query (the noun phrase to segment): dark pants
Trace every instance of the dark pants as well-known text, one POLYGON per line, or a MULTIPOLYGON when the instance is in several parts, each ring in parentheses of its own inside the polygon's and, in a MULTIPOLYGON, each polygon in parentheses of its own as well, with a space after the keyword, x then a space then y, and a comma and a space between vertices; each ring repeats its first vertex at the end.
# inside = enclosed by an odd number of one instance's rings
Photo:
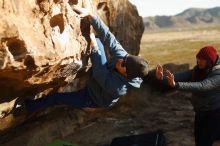
POLYGON ((75 92, 57 93, 47 96, 40 99, 34 100, 29 100, 25 102, 26 106, 28 112, 34 112, 39 110, 45 108, 55 105, 67 105, 72 106, 78 108, 84 108, 89 107, 94 108, 92 107, 97 107, 97 106, 92 100, 89 95, 88 90, 89 89, 85 88, 75 92))
POLYGON ((211 111, 204 113, 197 112, 195 116, 195 130, 194 128, 195 136, 195 140, 196 146, 212 146, 212 145, 216 140, 220 140, 220 109, 213 111, 211 111))

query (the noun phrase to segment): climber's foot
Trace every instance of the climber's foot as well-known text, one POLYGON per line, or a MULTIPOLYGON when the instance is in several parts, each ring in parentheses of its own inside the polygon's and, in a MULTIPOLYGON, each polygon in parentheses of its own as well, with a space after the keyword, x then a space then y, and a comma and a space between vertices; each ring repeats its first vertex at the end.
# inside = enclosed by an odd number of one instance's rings
POLYGON ((9 102, 5 102, 1 104, 0 105, 0 119, 5 117, 9 114, 10 114, 14 106, 16 101, 18 98, 19 97, 16 98, 13 100, 9 102))

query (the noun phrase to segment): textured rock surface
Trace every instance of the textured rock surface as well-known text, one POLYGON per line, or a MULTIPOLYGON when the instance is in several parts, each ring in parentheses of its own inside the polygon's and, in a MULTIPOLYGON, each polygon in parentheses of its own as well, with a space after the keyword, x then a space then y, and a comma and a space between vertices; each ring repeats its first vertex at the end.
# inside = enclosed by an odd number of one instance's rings
POLYGON ((63 85, 65 79, 67 80, 71 73, 66 71, 72 67, 70 64, 76 60, 81 61, 81 53, 86 51, 87 42, 82 35, 80 28, 80 20, 67 3, 43 0, 33 1, 35 0, 23 1, 11 0, 9 1, 1 1, 1 15, 0 34, 1 40, 0 69, 0 79, 1 77, 0 85, 1 101, 8 100, 17 96, 24 96, 31 93, 34 94, 38 93, 49 88, 53 88, 56 90, 63 85))
MULTIPOLYGON (((138 55, 140 47, 139 47, 142 34, 144 30, 142 19, 139 15, 135 7, 126 0, 70 0, 68 4, 68 0, 28 0, 24 1, 14 0, 0 0, 0 58, 0 106, 7 106, 7 102, 11 101, 17 97, 21 99, 28 97, 32 97, 39 98, 52 92, 58 92, 76 90, 84 86, 88 76, 87 72, 90 67, 89 56, 90 50, 87 37, 89 33, 89 26, 87 20, 81 20, 76 13, 72 11, 71 4, 76 4, 89 9, 101 17, 110 28, 127 51, 132 54, 138 55)), ((4 130, 20 123, 19 119, 15 119, 12 114, 0 121, 0 133, 4 133, 4 130)))

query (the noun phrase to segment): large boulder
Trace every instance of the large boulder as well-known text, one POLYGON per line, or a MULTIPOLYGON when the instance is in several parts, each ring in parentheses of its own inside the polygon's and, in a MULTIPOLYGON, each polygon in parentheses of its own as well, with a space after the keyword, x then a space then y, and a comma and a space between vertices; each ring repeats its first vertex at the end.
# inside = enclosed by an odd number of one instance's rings
MULTIPOLYGON (((0 48, 0 108, 6 107, 15 102, 15 99, 34 98, 40 98, 52 92, 63 92, 77 90, 83 87, 88 79, 91 66, 90 59, 90 50, 88 38, 89 32, 89 23, 85 20, 80 19, 78 15, 71 9, 71 5, 75 4, 89 9, 101 17, 120 42, 128 52, 135 55, 139 55, 141 37, 144 30, 142 19, 138 14, 136 7, 131 4, 128 0, 71 0, 27 0, 23 1, 15 0, 2 0, 0 3, 0 40, 1 38, 0 48)), ((10 114, 9 116, 0 121, 0 134, 9 128, 20 123, 10 114)))
POLYGON ((144 29, 142 19, 138 14, 137 10, 131 3, 126 0, 104 0, 100 1, 96 0, 70 0, 68 4, 68 0, 30 0, 22 1, 14 0, 6 1, 4 0, 0 2, 0 37, 1 41, 0 46, 0 103, 10 101, 16 97, 21 97, 37 95, 41 96, 49 93, 62 91, 65 86, 69 83, 73 83, 78 75, 80 76, 74 88, 74 90, 85 84, 83 81, 82 84, 78 85, 78 81, 86 80, 83 77, 90 66, 89 59, 90 48, 86 37, 89 32, 89 26, 87 21, 82 21, 78 16, 71 8, 71 4, 76 4, 89 9, 101 17, 127 51, 132 54, 138 55, 140 48, 140 41, 144 29), (78 71, 80 68, 80 74, 78 71))

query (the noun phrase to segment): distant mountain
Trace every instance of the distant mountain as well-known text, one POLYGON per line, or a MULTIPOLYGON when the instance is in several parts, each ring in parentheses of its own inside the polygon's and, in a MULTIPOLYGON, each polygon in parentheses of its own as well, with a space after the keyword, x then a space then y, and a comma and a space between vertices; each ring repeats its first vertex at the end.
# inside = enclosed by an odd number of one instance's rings
POLYGON ((184 11, 174 16, 163 16, 147 17, 143 18, 144 24, 146 29, 150 29, 169 28, 179 28, 195 26, 204 26, 209 25, 220 24, 220 7, 216 7, 214 8, 207 9, 197 8, 191 8, 184 11))

